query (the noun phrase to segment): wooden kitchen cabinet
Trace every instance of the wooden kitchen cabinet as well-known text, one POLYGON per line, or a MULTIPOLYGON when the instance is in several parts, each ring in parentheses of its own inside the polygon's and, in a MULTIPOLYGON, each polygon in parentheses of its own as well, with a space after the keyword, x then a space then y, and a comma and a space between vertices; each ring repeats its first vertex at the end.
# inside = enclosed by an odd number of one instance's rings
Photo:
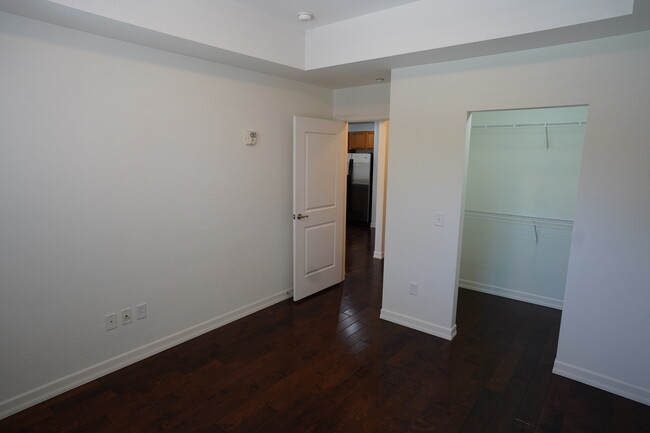
POLYGON ((374 147, 374 131, 360 131, 356 132, 348 132, 348 150, 372 150, 374 147))

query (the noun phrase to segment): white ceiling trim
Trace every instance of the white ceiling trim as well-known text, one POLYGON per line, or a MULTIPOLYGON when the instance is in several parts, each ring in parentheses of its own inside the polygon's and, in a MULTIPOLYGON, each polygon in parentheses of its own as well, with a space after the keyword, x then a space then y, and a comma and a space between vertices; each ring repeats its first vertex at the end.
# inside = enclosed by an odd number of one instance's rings
MULTIPOLYGON (((19 2, 31 4, 37 9, 40 5, 57 5, 61 7, 90 14, 102 19, 127 24, 151 31, 204 45, 253 57, 291 67, 304 69, 305 50, 304 31, 290 26, 283 26, 264 13, 252 10, 229 0, 81 0, 32 0, 19 2)), ((19 3, 12 0, 6 3, 19 3)))
POLYGON ((543 2, 536 0, 422 0, 304 31, 291 26, 283 26, 278 19, 228 0, 86 0, 0 0, 0 10, 126 41, 332 88, 372 84, 378 76, 389 80, 391 69, 402 67, 566 43, 650 29, 650 0, 547 0, 543 2))
POLYGON ((314 69, 423 51, 438 49, 527 34, 629 15, 633 13, 634 0, 491 0, 487 1, 467 0, 441 1, 420 1, 306 31, 306 69, 314 69))

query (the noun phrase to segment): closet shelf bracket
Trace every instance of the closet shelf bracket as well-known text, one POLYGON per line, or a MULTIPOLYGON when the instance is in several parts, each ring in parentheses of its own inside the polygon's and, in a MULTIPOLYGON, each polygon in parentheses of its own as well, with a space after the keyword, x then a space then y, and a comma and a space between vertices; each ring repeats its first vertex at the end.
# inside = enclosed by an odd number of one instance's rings
POLYGON ((546 149, 548 152, 549 148, 549 138, 548 127, 548 123, 546 123, 545 128, 546 145, 546 149))

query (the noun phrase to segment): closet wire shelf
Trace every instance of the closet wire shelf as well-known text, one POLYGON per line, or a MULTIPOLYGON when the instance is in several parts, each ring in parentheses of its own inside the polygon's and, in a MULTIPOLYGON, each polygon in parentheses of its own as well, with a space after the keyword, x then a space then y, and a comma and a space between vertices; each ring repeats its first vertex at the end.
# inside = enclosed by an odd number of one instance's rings
POLYGON ((518 215, 488 212, 468 210, 465 210, 465 216, 502 222, 537 226, 541 226, 562 229, 572 230, 573 226, 573 222, 572 220, 518 215))
POLYGON ((558 127, 579 126, 583 126, 588 123, 585 121, 571 121, 567 122, 552 122, 530 123, 515 123, 493 124, 480 124, 472 125, 472 129, 481 129, 504 128, 512 128, 535 127, 541 128, 558 127))

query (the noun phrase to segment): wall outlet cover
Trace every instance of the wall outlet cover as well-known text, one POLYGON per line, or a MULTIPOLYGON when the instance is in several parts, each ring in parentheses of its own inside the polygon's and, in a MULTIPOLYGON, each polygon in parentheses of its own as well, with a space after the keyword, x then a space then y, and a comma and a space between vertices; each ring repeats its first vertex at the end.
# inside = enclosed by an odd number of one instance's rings
POLYGON ((121 310, 121 321, 122 325, 125 325, 132 322, 133 318, 132 317, 132 312, 131 308, 128 308, 121 310))
POLYGON ((118 325, 116 313, 112 313, 105 316, 105 322, 106 330, 108 331, 117 328, 118 325))

